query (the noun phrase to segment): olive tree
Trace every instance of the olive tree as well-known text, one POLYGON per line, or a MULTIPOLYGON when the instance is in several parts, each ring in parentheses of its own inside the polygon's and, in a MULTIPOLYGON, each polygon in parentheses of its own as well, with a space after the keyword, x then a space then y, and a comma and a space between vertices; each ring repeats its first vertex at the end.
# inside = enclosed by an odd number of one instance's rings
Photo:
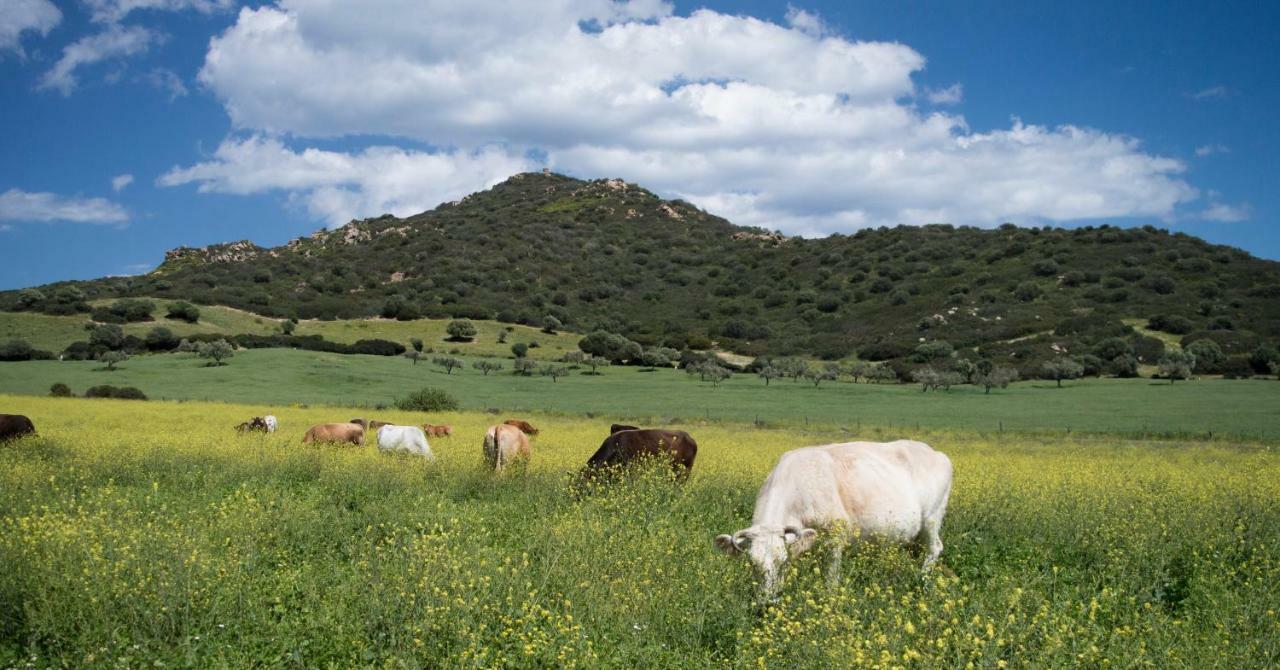
POLYGON ((521 376, 530 376, 536 368, 536 363, 530 359, 523 357, 517 357, 513 363, 513 374, 521 376))
POLYGON ((503 365, 499 363, 485 360, 477 361, 472 364, 473 368, 482 372, 485 377, 491 372, 499 371, 503 369, 503 365))
POLYGON ((1081 364, 1071 358, 1061 358, 1056 360, 1046 361, 1042 367, 1042 371, 1047 378, 1055 380, 1060 389, 1062 380, 1067 379, 1077 379, 1083 374, 1084 368, 1081 364))
POLYGON ((838 380, 840 373, 838 365, 830 363, 820 368, 806 369, 805 378, 812 382, 816 389, 824 381, 831 381, 838 380))
POLYGON ((1158 366, 1161 374, 1169 379, 1172 385, 1177 379, 1186 379, 1190 377, 1196 363, 1196 356, 1187 350, 1169 350, 1159 359, 1158 366))
POLYGON ((714 388, 720 383, 732 377, 732 372, 726 368, 714 363, 707 363, 706 379, 712 382, 714 388))
POLYGON ((98 359, 106 365, 106 369, 112 371, 116 370, 116 365, 125 361, 129 358, 125 352, 121 351, 106 351, 98 359))
POLYGON ((757 374, 761 378, 765 380, 766 386, 768 386, 771 380, 783 377, 785 376, 783 371, 771 364, 769 364, 760 368, 757 374))
POLYGON ((210 366, 220 366, 225 364, 223 361, 234 356, 234 347, 224 339, 211 342, 200 342, 197 346, 197 354, 202 358, 206 358, 211 360, 210 366))
POLYGON ((562 366, 548 364, 538 370, 539 374, 543 376, 551 377, 554 384, 559 377, 566 376, 568 373, 568 369, 562 366))
POLYGON ((974 383, 983 386, 985 390, 984 393, 989 394, 992 388, 1007 388, 1009 384, 1017 380, 1019 377, 1017 370, 1011 367, 999 366, 997 367, 989 367, 986 372, 978 372, 974 378, 974 383))
POLYGON ((453 369, 463 368, 464 364, 464 361, 458 358, 450 356, 437 356, 432 359, 432 363, 440 367, 445 370, 447 374, 451 374, 453 369))
POLYGON ((611 362, 607 358, 591 355, 583 358, 582 363, 590 368, 590 375, 599 375, 598 368, 610 366, 611 362))

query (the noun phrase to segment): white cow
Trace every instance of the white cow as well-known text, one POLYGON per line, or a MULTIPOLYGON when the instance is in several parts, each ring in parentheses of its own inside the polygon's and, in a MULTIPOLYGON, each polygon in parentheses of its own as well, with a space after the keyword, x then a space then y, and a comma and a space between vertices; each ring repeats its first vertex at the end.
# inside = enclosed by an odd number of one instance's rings
POLYGON ((268 433, 272 433, 276 431, 278 424, 277 418, 273 415, 267 415, 263 417, 268 433))
POLYGON ((951 488, 952 466, 947 456, 920 442, 904 440, 886 443, 856 442, 801 448, 785 453, 764 483, 757 498, 751 527, 715 538, 715 545, 728 555, 747 553, 763 580, 762 591, 772 599, 780 586, 781 569, 787 559, 811 548, 817 535, 817 528, 842 527, 847 534, 833 539, 833 555, 827 578, 833 584, 838 581, 842 551, 849 542, 859 538, 904 544, 917 543, 925 550, 924 570, 928 570, 943 550, 940 531, 951 488))
POLYGON ((405 451, 425 457, 428 461, 434 461, 435 457, 430 448, 423 430, 416 426, 383 425, 376 432, 378 449, 385 451, 405 451))

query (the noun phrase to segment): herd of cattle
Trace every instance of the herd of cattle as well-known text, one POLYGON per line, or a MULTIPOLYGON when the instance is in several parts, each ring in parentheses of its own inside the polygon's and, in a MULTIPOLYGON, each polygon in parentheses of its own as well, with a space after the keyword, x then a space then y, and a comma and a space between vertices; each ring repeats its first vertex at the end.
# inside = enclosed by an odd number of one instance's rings
MULTIPOLYGON (((765 595, 773 597, 780 586, 781 569, 787 560, 813 547, 820 528, 830 531, 831 561, 827 579, 837 581, 843 548, 862 538, 910 546, 924 554, 923 569, 933 567, 943 549, 940 532, 951 489, 953 467, 947 456, 920 441, 901 440, 887 443, 853 442, 800 448, 784 453, 765 481, 756 499, 752 525, 734 533, 716 536, 713 544, 727 555, 746 555, 756 568, 765 595)), ((588 460, 583 472, 588 477, 647 458, 668 460, 680 482, 688 478, 697 453, 697 443, 687 432, 613 424, 598 450, 588 460)), ((309 428, 302 442, 364 445, 366 432, 375 431, 378 450, 407 452, 435 461, 426 437, 452 437, 453 429, 447 425, 408 426, 360 418, 341 423, 322 423, 309 428)), ((528 462, 532 454, 529 437, 540 432, 524 420, 510 419, 487 429, 481 446, 488 466, 498 473, 516 462, 528 462)), ((35 434, 35 427, 27 416, 0 414, 0 443, 35 434)), ((279 424, 275 416, 265 415, 235 426, 238 432, 275 432, 279 424)))

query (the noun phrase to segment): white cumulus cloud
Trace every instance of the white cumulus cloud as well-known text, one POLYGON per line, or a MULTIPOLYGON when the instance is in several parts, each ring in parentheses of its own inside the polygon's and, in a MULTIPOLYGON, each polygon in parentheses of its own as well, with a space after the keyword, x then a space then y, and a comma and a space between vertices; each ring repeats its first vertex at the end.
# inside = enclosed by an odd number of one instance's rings
POLYGON ((932 103, 936 105, 954 105, 963 102, 963 85, 958 82, 948 87, 941 89, 930 89, 926 91, 926 98, 932 103))
POLYGON ((1251 208, 1248 204, 1236 205, 1232 205, 1221 203, 1213 203, 1199 214, 1199 218, 1211 221, 1230 223, 1244 221, 1249 219, 1251 214, 1251 208))
POLYGON ((160 34, 143 27, 112 24, 103 31, 80 39, 68 45, 55 65, 41 78, 38 87, 42 89, 54 89, 67 96, 78 86, 76 71, 81 67, 112 59, 132 56, 144 52, 154 44, 164 39, 160 34))
POLYGON ((33 32, 43 36, 59 24, 62 17, 60 10, 48 0, 0 0, 0 53, 7 50, 16 51, 21 57, 22 53, 21 40, 23 32, 33 32))
MULTIPOLYGON (((236 127, 252 139, 227 141, 214 160, 173 171, 161 183, 200 183, 204 189, 228 192, 289 191, 331 223, 336 212, 363 212, 382 203, 427 203, 428 198, 388 197, 376 178, 345 177, 338 186, 267 179, 256 166, 263 153, 309 174, 315 161, 372 167, 383 163, 389 146, 351 153, 288 149, 265 138, 288 135, 294 145, 312 138, 367 136, 401 138, 447 149, 436 153, 400 151, 404 175, 439 162, 523 166, 532 152, 556 169, 588 177, 621 176, 668 194, 680 195, 734 221, 814 235, 879 224, 946 222, 981 225, 1145 216, 1168 217, 1199 194, 1183 178, 1183 163, 1146 152, 1135 138, 1074 126, 1048 127, 1015 121, 1007 128, 972 130, 960 114, 920 111, 912 101, 922 98, 954 106, 964 98, 960 83, 939 91, 919 90, 912 77, 927 63, 923 55, 901 43, 859 41, 831 34, 816 15, 791 7, 785 25, 703 9, 678 17, 667 4, 576 0, 530 3, 384 0, 345 4, 326 0, 280 0, 277 5, 241 10, 234 25, 211 41, 199 78, 222 102, 236 127), (256 176, 240 187, 239 169, 256 176)), ((465 170, 450 183, 463 193, 494 181, 488 170, 465 170)))
POLYGON ((125 173, 112 178, 111 182, 113 190, 118 193, 133 183, 134 179, 132 174, 125 173))
POLYGON ((1194 154, 1198 157, 1205 157, 1217 154, 1223 154, 1230 153, 1230 149, 1222 144, 1210 144, 1197 147, 1194 154))
POLYGON ((304 206, 310 214, 334 227, 353 219, 388 213, 404 216, 424 211, 442 202, 457 199, 477 189, 494 185, 512 174, 532 168, 529 161, 495 150, 428 153, 378 145, 354 154, 313 149, 293 151, 277 139, 256 136, 223 141, 211 160, 188 168, 175 168, 157 180, 162 187, 196 183, 200 191, 243 195, 275 191, 286 191, 294 201, 304 206))
POLYGON ((134 11, 143 10, 170 11, 193 10, 206 14, 228 10, 235 6, 235 0, 81 0, 89 11, 92 20, 102 23, 117 23, 134 11))
POLYGON ((61 221, 84 223, 123 223, 129 220, 128 212, 119 205, 103 198, 85 198, 73 196, 64 196, 47 192, 28 192, 14 188, 0 194, 0 221, 52 222, 61 221))

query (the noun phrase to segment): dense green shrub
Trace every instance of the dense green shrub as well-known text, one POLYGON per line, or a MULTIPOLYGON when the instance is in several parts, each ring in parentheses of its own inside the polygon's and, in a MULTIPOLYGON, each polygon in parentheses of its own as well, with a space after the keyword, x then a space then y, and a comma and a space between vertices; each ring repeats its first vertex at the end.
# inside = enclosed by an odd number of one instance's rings
POLYGON ((396 400, 395 406, 402 411, 435 412, 455 411, 459 409, 459 404, 456 398, 442 389, 427 387, 418 390, 396 400))
POLYGON ((1190 319, 1180 316, 1157 315, 1150 318, 1147 325, 1148 329, 1175 334, 1189 334, 1194 328, 1194 324, 1190 319))
POLYGON ((52 397, 75 397, 69 386, 63 383, 55 383, 50 387, 50 391, 49 395, 52 397))
POLYGON ((169 305, 167 312, 167 317, 171 319, 183 320, 189 323, 195 323, 199 321, 200 311, 195 305, 185 301, 178 301, 169 305))
POLYGON ((90 388, 85 392, 85 398, 107 398, 137 400, 147 400, 146 395, 140 390, 134 387, 117 387, 109 385, 98 385, 90 388))

